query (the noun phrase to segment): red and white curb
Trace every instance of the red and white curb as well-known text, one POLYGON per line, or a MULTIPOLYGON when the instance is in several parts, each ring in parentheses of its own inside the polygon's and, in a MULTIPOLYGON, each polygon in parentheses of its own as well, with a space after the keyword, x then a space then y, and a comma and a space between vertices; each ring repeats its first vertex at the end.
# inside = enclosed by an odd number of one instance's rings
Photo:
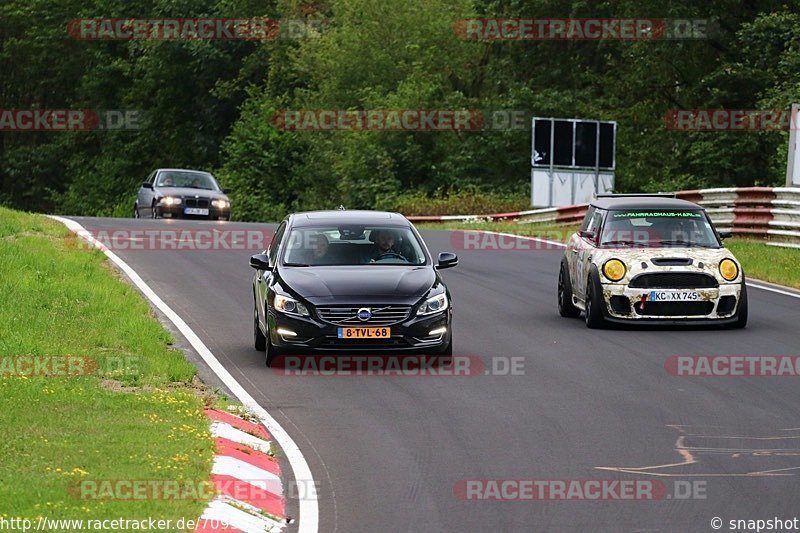
MULTIPOLYGON (((90 244, 100 249, 113 264, 127 276, 130 281, 182 334, 209 368, 242 404, 251 413, 264 425, 281 449, 292 471, 294 480, 302 480, 307 487, 303 497, 298 502, 297 533, 317 533, 319 529, 319 509, 316 485, 310 468, 301 450, 292 438, 274 417, 256 401, 220 362, 200 338, 189 326, 142 278, 132 267, 96 239, 79 223, 70 219, 49 214, 48 217, 63 223, 68 229, 90 244)), ((240 520, 247 520, 248 528, 239 531, 249 531, 251 525, 247 516, 233 513, 240 520)), ((232 506, 226 502, 213 504, 215 509, 221 508, 225 510, 232 506)))
POLYGON ((219 495, 211 501, 199 520, 195 533, 225 532, 234 533, 279 532, 286 523, 285 503, 279 463, 269 454, 273 439, 262 426, 230 413, 207 408, 205 412, 211 421, 211 432, 215 442, 216 452, 212 467, 211 480, 219 495))

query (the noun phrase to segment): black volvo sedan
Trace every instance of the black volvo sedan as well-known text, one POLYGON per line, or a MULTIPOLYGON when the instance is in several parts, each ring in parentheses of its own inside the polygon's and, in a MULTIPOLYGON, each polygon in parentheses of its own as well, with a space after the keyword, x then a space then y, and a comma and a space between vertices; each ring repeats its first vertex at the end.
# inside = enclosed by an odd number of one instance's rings
POLYGON ((250 265, 256 270, 253 280, 255 349, 266 352, 266 365, 270 365, 276 355, 286 352, 334 351, 345 352, 384 351, 452 355, 452 307, 449 292, 437 271, 458 265, 458 257, 452 253, 440 253, 436 264, 416 229, 406 218, 398 213, 338 210, 297 213, 288 216, 279 226, 267 251, 250 257, 250 265))

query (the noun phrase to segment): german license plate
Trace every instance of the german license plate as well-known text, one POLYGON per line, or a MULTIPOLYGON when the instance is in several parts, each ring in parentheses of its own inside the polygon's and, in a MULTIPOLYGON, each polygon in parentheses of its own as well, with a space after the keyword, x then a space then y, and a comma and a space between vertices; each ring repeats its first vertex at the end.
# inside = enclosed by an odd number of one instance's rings
POLYGON ((700 299, 700 294, 696 291, 651 291, 647 296, 647 301, 659 302, 680 301, 696 301, 700 299))
POLYGON ((343 339, 383 339, 391 337, 391 328, 387 327, 382 327, 372 328, 366 327, 362 328, 354 327, 347 327, 345 328, 338 328, 338 338, 343 339))
POLYGON ((205 208, 188 208, 188 207, 184 209, 184 214, 191 215, 201 215, 205 216, 209 215, 209 209, 205 208))

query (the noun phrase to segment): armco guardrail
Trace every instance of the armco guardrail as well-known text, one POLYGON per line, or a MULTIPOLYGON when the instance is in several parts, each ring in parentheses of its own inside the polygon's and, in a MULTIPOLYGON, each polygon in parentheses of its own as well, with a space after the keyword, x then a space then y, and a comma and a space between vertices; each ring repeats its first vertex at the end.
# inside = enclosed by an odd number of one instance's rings
MULTIPOLYGON (((800 248, 800 188, 772 187, 752 187, 748 188, 723 188, 676 192, 678 198, 695 202, 705 207, 718 229, 731 231, 736 235, 765 240, 769 245, 800 248)), ((484 220, 494 221, 505 220, 527 223, 577 224, 583 219, 588 204, 577 205, 517 212, 480 215, 409 216, 409 220, 421 222, 434 222, 484 220)))

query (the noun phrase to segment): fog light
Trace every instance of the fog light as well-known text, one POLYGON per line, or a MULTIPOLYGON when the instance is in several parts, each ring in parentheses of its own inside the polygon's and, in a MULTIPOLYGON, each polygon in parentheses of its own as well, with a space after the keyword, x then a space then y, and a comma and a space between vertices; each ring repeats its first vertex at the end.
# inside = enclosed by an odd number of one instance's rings
POLYGON ((298 335, 294 332, 294 331, 282 328, 277 328, 277 333, 285 337, 294 337, 298 335))
POLYGON ((442 335, 447 332, 447 328, 445 327, 442 327, 431 330, 428 335, 431 336, 438 335, 442 335))

